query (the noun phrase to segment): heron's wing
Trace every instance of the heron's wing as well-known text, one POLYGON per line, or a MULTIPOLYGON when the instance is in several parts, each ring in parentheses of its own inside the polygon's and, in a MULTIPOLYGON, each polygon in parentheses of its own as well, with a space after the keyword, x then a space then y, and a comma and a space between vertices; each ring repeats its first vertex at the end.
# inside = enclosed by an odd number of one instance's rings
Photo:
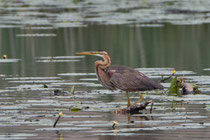
POLYGON ((163 87, 163 86, 151 79, 146 76, 142 73, 132 69, 132 70, 124 68, 126 69, 122 70, 117 70, 116 68, 114 72, 113 68, 111 71, 110 69, 111 76, 110 80, 113 85, 122 90, 132 91, 133 90, 139 90, 141 91, 155 89, 162 89, 163 87))

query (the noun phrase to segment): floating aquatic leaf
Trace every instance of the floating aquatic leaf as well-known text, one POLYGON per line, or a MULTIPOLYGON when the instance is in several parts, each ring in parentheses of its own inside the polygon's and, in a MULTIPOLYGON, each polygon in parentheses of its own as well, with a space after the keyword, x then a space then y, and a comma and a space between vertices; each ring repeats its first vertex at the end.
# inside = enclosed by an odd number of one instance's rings
POLYGON ((20 85, 15 87, 7 87, 7 89, 9 89, 21 91, 28 90, 36 91, 49 90, 55 90, 59 88, 52 88, 52 86, 50 85, 48 85, 48 88, 44 88, 42 84, 35 84, 31 85, 25 84, 24 85, 20 85))
POLYGON ((55 34, 18 34, 15 36, 20 37, 54 37, 57 35, 55 34))
MULTIPOLYGON (((1 127, 19 127, 20 126, 20 124, 15 124, 15 122, 12 122, 12 121, 11 122, 3 122, 3 123, 0 123, 1 127), (12 123, 11 123, 12 122, 12 123)), ((0 139, 1 139, 1 135, 0 135, 0 139)))
POLYGON ((0 139, 7 139, 5 140, 9 139, 7 140, 12 139, 27 139, 27 137, 33 137, 37 136, 37 134, 33 134, 23 133, 10 133, 8 134, 0 135, 0 139))
POLYGON ((196 81, 197 80, 209 80, 210 76, 204 75, 206 76, 203 75, 199 76, 195 75, 197 76, 184 76, 184 79, 191 79, 196 81))
POLYGON ((52 27, 38 26, 40 27, 23 27, 20 29, 27 30, 49 30, 54 28, 52 27))
MULTIPOLYGON (((91 121, 93 122, 90 122, 86 123, 80 122, 81 124, 74 125, 77 127, 98 127, 96 128, 102 127, 106 127, 110 128, 113 124, 113 122, 106 122, 108 121, 104 122, 103 121, 101 122, 96 121, 98 122, 91 121)), ((118 122, 117 126, 133 126, 136 124, 132 123, 131 124, 125 123, 121 123, 119 124, 118 122)))
POLYGON ((8 89, 16 89, 18 90, 23 89, 37 89, 42 87, 44 86, 39 84, 35 85, 36 84, 30 85, 28 85, 24 84, 26 85, 21 85, 14 87, 8 87, 8 89))
POLYGON ((175 116, 171 117, 172 116, 168 117, 159 117, 162 119, 167 119, 165 120, 172 119, 205 119, 209 117, 207 116, 188 116, 190 115, 182 116, 177 116, 179 115, 175 116))
POLYGON ((81 111, 81 108, 76 107, 72 107, 71 110, 73 112, 77 112, 81 111))
MULTIPOLYGON (((126 128, 118 129, 117 132, 120 133, 130 132, 145 131, 153 131, 157 130, 155 131, 162 130, 168 130, 166 131, 173 130, 192 129, 196 129, 207 128, 204 126, 160 126, 158 127, 142 128, 126 128)), ((103 130, 99 130, 97 131, 96 129, 95 133, 103 133, 107 132, 105 133, 112 132, 116 132, 113 130, 106 130, 108 131, 103 130)))
MULTIPOLYGON (((9 116, 1 116, 0 121, 1 122, 14 122, 15 120, 16 119, 11 116, 7 117, 9 116)), ((9 107, 8 109, 10 109, 9 107)), ((1 109, 2 109, 2 108, 1 107, 1 109)), ((4 109, 4 108, 3 107, 3 109, 4 109)))
POLYGON ((58 127, 60 128, 56 127, 58 128, 43 128, 37 129, 35 130, 42 131, 56 131, 54 130, 59 131, 61 130, 62 131, 84 131, 93 129, 90 127, 85 128, 87 127, 58 127))
POLYGON ((79 82, 75 83, 77 82, 73 83, 53 83, 51 84, 52 86, 57 85, 66 85, 77 86, 81 85, 79 86, 85 86, 96 87, 100 87, 103 85, 99 84, 91 83, 79 82))
POLYGON ((82 95, 75 95, 73 96, 54 96, 53 98, 67 99, 69 98, 72 99, 95 99, 99 98, 99 97, 92 95, 84 95, 86 96, 82 95))
POLYGON ((96 78, 82 78, 79 80, 84 81, 98 81, 98 79, 96 78))
POLYGON ((68 60, 64 59, 66 60, 60 60, 62 59, 56 60, 53 59, 49 60, 36 60, 36 62, 48 63, 61 62, 77 62, 81 60, 68 60))
POLYGON ((142 71, 172 71, 176 68, 136 68, 137 70, 142 71))
POLYGON ((210 123, 200 123, 203 124, 205 126, 210 126, 210 123))
POLYGON ((13 63, 21 61, 18 59, 0 59, 0 63, 13 63))
POLYGON ((93 73, 61 73, 57 75, 62 76, 87 76, 92 75, 90 76, 94 75, 95 76, 97 74, 93 73))
POLYGON ((62 79, 59 77, 14 77, 10 78, 3 78, 6 80, 49 80, 47 79, 51 80, 62 79))
POLYGON ((66 115, 62 117, 67 118, 100 118, 104 116, 102 115, 83 115, 75 116, 77 115, 72 116, 68 116, 66 115))
POLYGON ((57 23, 53 25, 55 28, 67 28, 72 27, 70 28, 75 27, 87 27, 87 25, 81 22, 70 22, 68 23, 57 23))
POLYGON ((16 90, 0 90, 0 93, 5 93, 10 92, 14 92, 16 90))
POLYGON ((157 114, 153 114, 155 113, 149 114, 135 114, 131 116, 133 117, 146 116, 156 116, 154 117, 159 116, 157 117, 164 116, 182 116, 195 114, 199 114, 199 112, 169 112, 171 113, 157 114))
POLYGON ((180 123, 187 122, 185 123, 194 122, 191 120, 149 120, 147 121, 135 121, 136 124, 140 124, 138 123, 142 124, 149 125, 160 125, 165 124, 176 123, 180 123))
MULTIPOLYGON (((36 83, 34 84, 42 83, 51 83, 64 82, 64 80, 20 80, 22 81, 18 80, 20 81, 7 81, 10 83, 21 83, 21 84, 25 83, 30 84, 30 83, 32 84, 36 83)), ((47 84, 43 84, 45 85, 47 84)))
POLYGON ((22 26, 18 25, 0 25, 0 28, 11 28, 9 29, 14 28, 18 28, 19 27, 20 28, 22 26))
MULTIPOLYGON (((136 24, 134 25, 128 25, 131 27, 164 27, 164 24, 136 24)), ((163 67, 163 69, 164 69, 164 68, 163 67)))
MULTIPOLYGON (((97 136, 136 136, 136 135, 146 135, 146 134, 136 134, 136 133, 118 133, 117 129, 115 132, 112 133, 97 133, 97 134, 92 134, 97 136)), ((150 135, 150 134, 147 134, 147 135, 150 135)), ((151 134, 151 135, 153 135, 151 134)))
POLYGON ((24 102, 29 103, 46 103, 55 104, 56 101, 46 99, 38 100, 30 100, 30 99, 24 102))
POLYGON ((71 59, 84 58, 84 56, 55 56, 51 57, 37 57, 37 59, 47 60, 56 59, 71 59))
MULTIPOLYGON (((165 75, 171 75, 173 70, 175 69, 173 68, 137 68, 135 69, 147 75, 160 75, 158 76, 165 75)), ((176 74, 174 75, 189 75, 196 74, 195 72, 191 71, 176 71, 176 74)))
POLYGON ((207 126, 208 124, 209 123, 205 123, 201 122, 202 123, 186 123, 180 124, 181 126, 207 126), (205 125, 205 124, 206 124, 207 125, 205 125))
POLYGON ((206 68, 202 70, 209 71, 210 71, 210 68, 206 68))
POLYGON ((26 109, 32 105, 27 104, 29 105, 24 104, 20 105, 20 103, 18 106, 14 105, 4 106, 0 106, 0 109, 5 110, 15 110, 22 109, 26 109))

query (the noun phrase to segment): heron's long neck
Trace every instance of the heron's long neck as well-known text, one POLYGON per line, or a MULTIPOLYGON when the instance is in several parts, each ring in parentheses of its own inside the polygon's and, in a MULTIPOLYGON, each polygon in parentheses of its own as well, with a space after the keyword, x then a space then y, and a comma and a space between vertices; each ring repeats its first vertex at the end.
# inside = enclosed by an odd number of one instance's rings
POLYGON ((111 58, 107 55, 103 57, 104 61, 102 61, 100 60, 95 62, 95 66, 96 70, 96 72, 99 68, 103 70, 107 68, 111 65, 111 58))

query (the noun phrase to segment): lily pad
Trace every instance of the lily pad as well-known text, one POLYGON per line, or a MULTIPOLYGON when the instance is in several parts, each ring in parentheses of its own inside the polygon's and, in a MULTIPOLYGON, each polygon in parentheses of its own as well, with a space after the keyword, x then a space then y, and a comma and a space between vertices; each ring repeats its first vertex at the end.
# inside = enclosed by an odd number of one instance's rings
POLYGON ((42 131, 85 131, 93 129, 90 127, 85 128, 87 127, 63 127, 57 128, 59 127, 55 128, 43 128, 37 129, 35 130, 42 131))
POLYGON ((15 36, 20 37, 54 37, 57 35, 55 34, 18 34, 15 36))
POLYGON ((93 73, 61 73, 57 75, 62 76, 90 76, 94 75, 95 76, 97 74, 93 73))
POLYGON ((20 59, 0 59, 0 63, 15 63, 20 61, 20 59))
POLYGON ((53 60, 36 60, 36 62, 49 63, 62 62, 77 62, 81 60, 63 60, 59 59, 61 60, 57 60, 51 59, 53 60))

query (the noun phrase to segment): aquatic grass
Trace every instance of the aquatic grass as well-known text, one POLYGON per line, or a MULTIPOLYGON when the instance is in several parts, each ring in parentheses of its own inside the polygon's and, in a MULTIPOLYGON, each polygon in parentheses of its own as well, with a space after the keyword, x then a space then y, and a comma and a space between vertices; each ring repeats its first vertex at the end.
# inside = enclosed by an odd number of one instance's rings
POLYGON ((171 81, 171 84, 169 89, 169 93, 167 93, 171 96, 181 96, 180 90, 180 86, 181 82, 176 78, 178 77, 173 77, 171 81))

